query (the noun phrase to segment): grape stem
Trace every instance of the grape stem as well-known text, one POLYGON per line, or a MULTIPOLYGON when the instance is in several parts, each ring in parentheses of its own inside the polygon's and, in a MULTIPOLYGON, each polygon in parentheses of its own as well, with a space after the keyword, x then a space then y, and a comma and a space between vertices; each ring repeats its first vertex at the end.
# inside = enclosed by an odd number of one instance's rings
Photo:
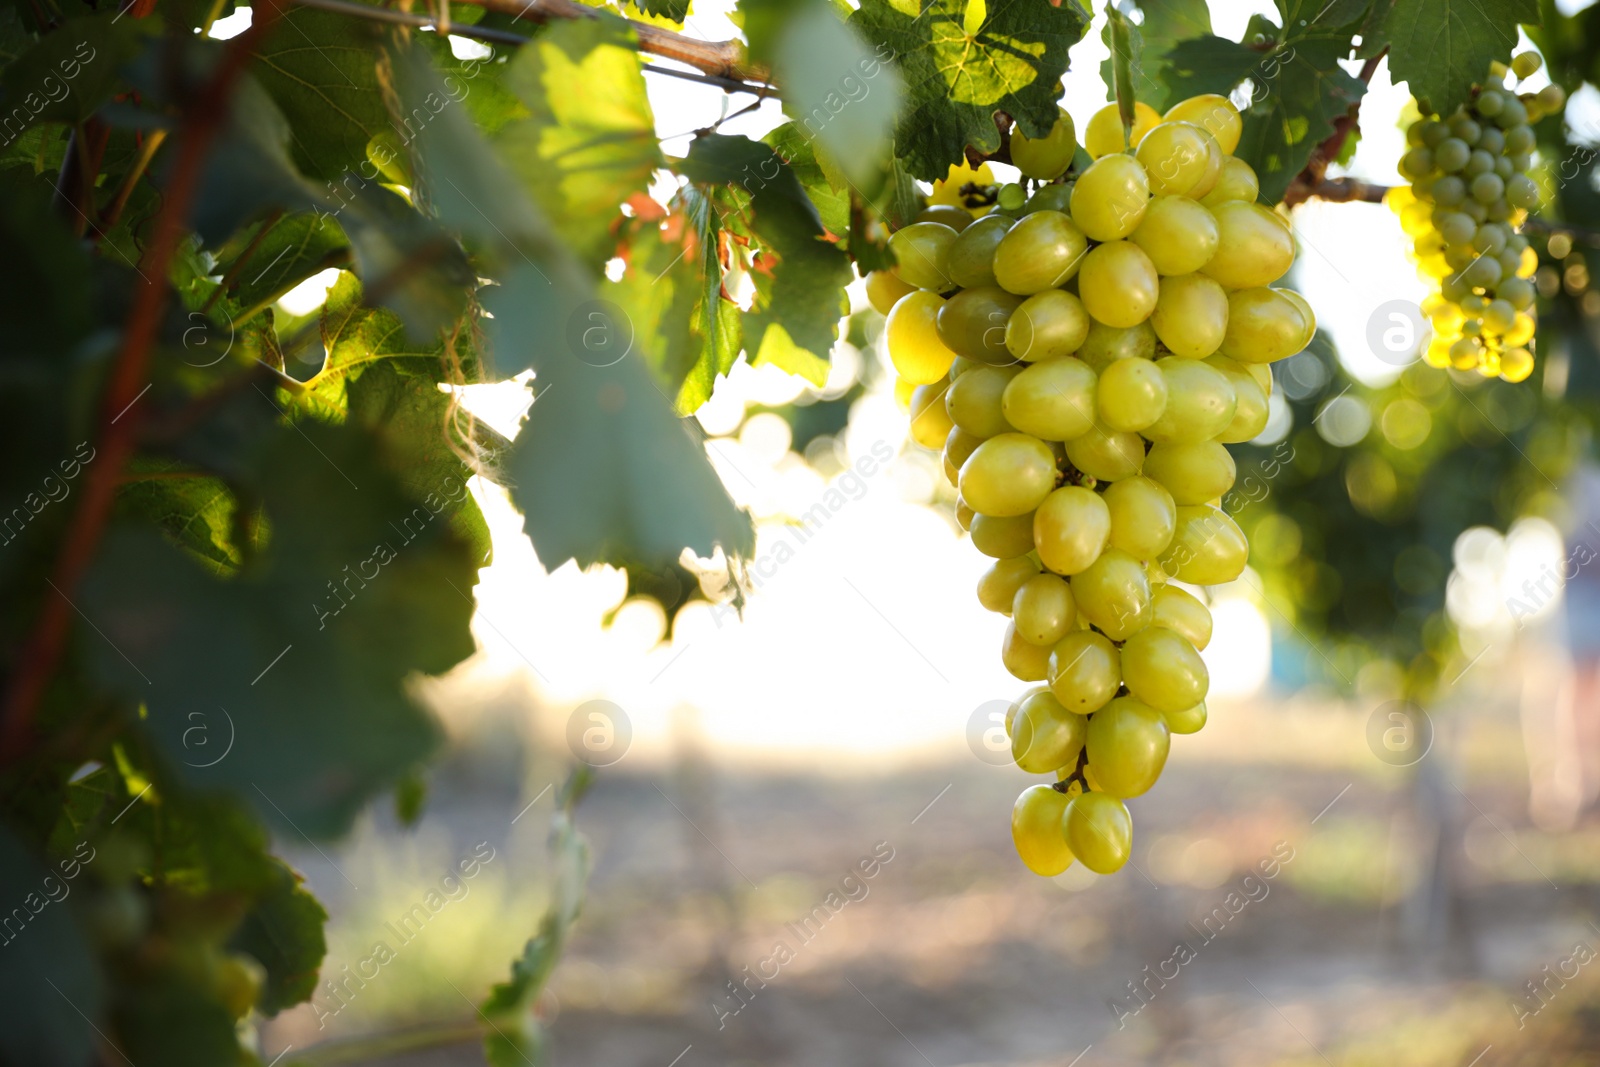
POLYGON ((1087 746, 1083 746, 1079 751, 1075 768, 1072 774, 1052 784, 1053 789, 1066 794, 1072 782, 1076 781, 1085 793, 1090 791, 1084 772, 1088 761, 1087 746))
MULTIPOLYGON (((1292 208, 1312 195, 1312 191, 1323 182, 1328 165, 1340 155, 1346 141, 1352 132, 1359 132, 1358 120, 1361 101, 1358 97, 1344 113, 1334 120, 1332 133, 1312 151, 1304 168, 1291 182, 1283 198, 1283 206, 1292 208)), ((1363 85, 1369 84, 1379 64, 1389 51, 1386 46, 1381 52, 1365 61, 1358 76, 1363 85)))

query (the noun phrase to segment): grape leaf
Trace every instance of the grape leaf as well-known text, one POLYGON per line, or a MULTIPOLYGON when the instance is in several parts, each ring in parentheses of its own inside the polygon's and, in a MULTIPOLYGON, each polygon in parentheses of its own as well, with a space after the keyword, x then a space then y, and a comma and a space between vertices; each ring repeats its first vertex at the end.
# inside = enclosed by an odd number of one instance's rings
POLYGON ((674 23, 681 24, 687 17, 691 9, 691 0, 640 0, 638 5, 640 10, 649 15, 667 19, 674 23))
POLYGON ((232 573, 244 561, 231 540, 236 511, 236 497, 223 481, 170 460, 141 456, 132 466, 116 502, 118 516, 137 516, 156 525, 170 538, 220 575, 232 573))
POLYGON ((816 143, 848 180, 872 192, 882 184, 893 128, 902 96, 898 73, 886 60, 889 53, 881 43, 876 53, 826 0, 747 0, 742 5, 752 61, 770 66, 782 91, 784 111, 793 121, 794 133, 816 143))
POLYGON ((1414 96, 1445 115, 1470 98, 1472 87, 1487 77, 1491 60, 1509 61, 1518 39, 1518 23, 1540 23, 1538 0, 1394 0, 1375 30, 1378 37, 1390 47, 1389 64, 1395 81, 1406 81, 1414 96))
POLYGON ((220 251, 215 270, 225 277, 233 277, 231 297, 241 309, 253 309, 272 302, 305 279, 331 266, 342 266, 348 263, 349 241, 343 231, 327 214, 304 212, 286 216, 266 225, 265 233, 257 229, 241 234, 220 251))
MULTIPOLYGON (((445 109, 417 133, 414 150, 439 221, 461 235, 475 254, 475 267, 498 282, 480 293, 481 303, 490 316, 483 324, 487 342, 486 373, 509 377, 535 364, 543 353, 563 353, 564 333, 550 329, 552 323, 566 324, 593 292, 588 273, 560 238, 522 186, 461 109, 445 109)), ((397 56, 401 95, 407 106, 446 90, 421 49, 411 49, 397 56)))
POLYGON ((404 323, 412 342, 429 342, 460 319, 477 277, 459 243, 435 221, 415 210, 403 197, 379 184, 362 182, 337 214, 351 244, 356 272, 373 301, 394 311, 404 323))
MULTIPOLYGON (((1138 41, 1138 62, 1132 66, 1137 99, 1163 112, 1173 103, 1162 75, 1168 53, 1181 41, 1212 34, 1209 13, 1205 0, 1143 0, 1139 7, 1144 17, 1142 22, 1132 26, 1132 37, 1138 41)), ((1101 75, 1110 99, 1113 84, 1112 61, 1109 57, 1101 63, 1101 75)))
POLYGON ((895 62, 904 86, 905 102, 895 133, 896 152, 912 175, 929 181, 944 178, 950 165, 961 161, 967 144, 987 153, 998 149, 1001 138, 991 115, 998 109, 1009 113, 1028 136, 1043 137, 1057 120, 1061 77, 1069 65, 1068 50, 1081 39, 1089 20, 1076 1, 1054 6, 1046 0, 994 0, 978 33, 969 35, 964 28, 965 0, 865 0, 848 21, 875 47, 877 57, 895 62))
POLYGON ((845 287, 853 277, 847 255, 827 238, 816 208, 795 175, 769 146, 743 137, 714 134, 696 138, 680 170, 693 181, 715 188, 714 199, 727 213, 728 224, 746 227, 762 244, 751 269, 757 297, 744 319, 745 344, 755 363, 770 362, 819 384, 826 380, 828 359, 846 306, 845 287))
POLYGON ((256 1007, 268 1017, 310 998, 315 992, 319 966, 326 952, 324 926, 328 918, 326 910, 303 885, 303 879, 280 862, 274 861, 275 875, 273 888, 259 898, 231 938, 231 948, 251 954, 266 970, 266 978, 256 1007))
MULTIPOLYGON (((375 24, 335 13, 296 6, 285 11, 258 47, 252 71, 294 128, 293 157, 301 171, 310 177, 332 182, 367 161, 366 146, 374 134, 391 128, 376 69, 378 32, 375 24)), ((428 122, 431 116, 408 111, 404 118, 408 138, 414 121, 428 122)))
POLYGON ((0 78, 0 124, 7 142, 36 122, 79 123, 88 118, 112 95, 122 64, 138 53, 141 36, 148 33, 148 26, 135 19, 122 20, 114 13, 69 19, 53 29, 25 52, 9 62, 0 78))
POLYGON ((1365 94, 1366 84, 1337 65, 1351 50, 1355 24, 1335 25, 1334 17, 1360 15, 1365 6, 1360 0, 1340 0, 1317 9, 1296 0, 1285 7, 1286 33, 1262 20, 1259 27, 1274 34, 1264 51, 1212 35, 1179 42, 1168 55, 1164 76, 1173 100, 1201 93, 1229 94, 1242 80, 1250 80, 1254 89, 1236 154, 1257 170, 1262 201, 1276 203, 1305 166, 1313 150, 1333 131, 1335 121, 1365 94))
POLYGON ((434 747, 438 728, 405 692, 405 680, 412 671, 443 672, 472 652, 470 594, 479 560, 438 516, 467 492, 459 481, 434 486, 439 503, 414 499, 383 469, 372 436, 356 428, 308 422, 275 430, 260 452, 256 483, 271 532, 266 547, 229 582, 213 579, 147 529, 116 529, 84 586, 84 613, 96 623, 80 636, 100 678, 144 702, 149 716, 140 722, 173 771, 194 789, 232 791, 271 822, 292 832, 324 836, 344 831, 362 804, 434 747), (198 720, 234 742, 216 757, 216 745, 196 753, 191 729, 198 720))
POLYGON ((497 139, 497 147, 523 185, 578 254, 597 267, 614 253, 613 228, 621 218, 621 204, 636 192, 644 191, 663 162, 638 57, 636 35, 624 20, 604 15, 595 19, 560 21, 512 57, 506 83, 528 109, 529 118, 506 125, 497 139))

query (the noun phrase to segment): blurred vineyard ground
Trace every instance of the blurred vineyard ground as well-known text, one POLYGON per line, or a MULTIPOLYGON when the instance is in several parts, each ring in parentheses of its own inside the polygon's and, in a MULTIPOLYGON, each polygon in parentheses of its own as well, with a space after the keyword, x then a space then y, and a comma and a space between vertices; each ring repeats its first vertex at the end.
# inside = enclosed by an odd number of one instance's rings
MULTIPOLYGON (((1600 816, 1553 834, 1530 824, 1519 710, 1526 671, 1490 670, 1434 712, 1439 734, 1428 757, 1412 770, 1386 767, 1366 748, 1367 706, 1339 705, 1310 693, 1217 708, 1205 733, 1176 741, 1166 777, 1132 806, 1142 834, 1134 868, 1104 879, 1075 870, 1051 882, 1026 875, 1012 854, 1003 815, 1020 784, 1014 768, 989 767, 968 755, 875 773, 852 767, 761 773, 704 751, 686 713, 678 758, 663 767, 628 761, 603 773, 578 815, 597 857, 588 905, 546 1001, 555 1064, 615 1067, 715 1064, 954 1065, 1463 1065, 1600 1063, 1600 967, 1587 966, 1600 944, 1600 816), (1195 953, 1140 1009, 1127 984, 1167 971, 1181 938, 1195 953), (870 879, 845 880, 875 850, 893 853, 870 879), (778 970, 765 986, 750 978, 741 1011, 724 983, 778 970), (792 926, 823 904, 806 942, 792 926), (1544 981, 1543 1005, 1523 984, 1544 981), (1257 865, 1282 859, 1270 880, 1257 865), (794 955, 774 958, 780 939, 794 955)), ((265 1057, 335 1038, 318 1063, 363 1033, 470 1024, 471 1003, 535 924, 541 901, 542 842, 564 751, 557 737, 524 743, 525 700, 509 690, 475 718, 436 777, 427 815, 410 831, 378 818, 337 853, 287 845, 333 913, 326 979, 346 976, 344 1004, 325 992, 265 1028, 265 1057), (351 967, 481 841, 495 853, 368 983, 350 980, 351 967)), ((398 1067, 482 1062, 476 1043, 466 1040, 379 1060, 398 1067)))

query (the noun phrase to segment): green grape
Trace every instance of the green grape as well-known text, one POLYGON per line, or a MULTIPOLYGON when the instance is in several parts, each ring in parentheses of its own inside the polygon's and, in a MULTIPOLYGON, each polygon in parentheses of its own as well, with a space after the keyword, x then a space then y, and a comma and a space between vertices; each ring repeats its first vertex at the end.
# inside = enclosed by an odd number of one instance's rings
POLYGON ((1000 286, 1011 293, 1027 296, 1063 285, 1077 273, 1085 256, 1088 238, 1063 212, 1039 211, 1025 217, 1008 230, 995 249, 992 265, 993 275, 1000 286))
POLYGON ((1040 689, 1030 694, 1021 701, 1010 728, 1013 760, 1022 771, 1032 774, 1050 773, 1075 761, 1084 744, 1089 725, 1083 716, 1068 711, 1048 689, 1040 689))
POLYGON ((1471 147, 1456 137, 1448 137, 1433 149, 1433 166, 1447 174, 1458 173, 1466 167, 1471 157, 1471 147))
POLYGON ((1152 626, 1163 627, 1182 636, 1199 651, 1203 651, 1209 643, 1212 632, 1212 618, 1206 606, 1190 593, 1178 586, 1167 584, 1159 587, 1152 593, 1152 626))
POLYGON ((1161 121, 1161 115, 1147 104, 1138 101, 1134 105, 1134 119, 1131 130, 1124 129, 1118 104, 1113 102, 1098 110, 1091 118, 1086 128, 1083 146, 1090 157, 1097 160, 1103 156, 1137 146, 1148 131, 1161 121))
POLYGON ((1201 94, 1183 100, 1169 108, 1162 118, 1167 122, 1182 121, 1191 122, 1201 127, 1212 136, 1225 156, 1231 156, 1236 149, 1242 135, 1243 122, 1241 114, 1228 98, 1217 94, 1201 94))
POLYGON ((1057 473, 1055 457, 1047 444, 1032 436, 1014 432, 997 435, 981 443, 961 467, 959 484, 962 497, 980 514, 1000 517, 1023 515, 1036 509, 1055 488, 1057 473))
POLYGON ((958 525, 964 531, 970 532, 972 524, 976 514, 958 494, 955 503, 954 512, 958 525))
POLYGON ((1148 624, 1151 616, 1151 592, 1147 575, 1139 560, 1123 550, 1108 547, 1090 566, 1071 577, 1070 585, 1074 603, 1080 616, 1087 620, 1113 641, 1122 641, 1148 624))
POLYGON ((935 292, 916 290, 909 293, 894 305, 889 314, 885 328, 885 344, 897 374, 903 379, 918 385, 933 383, 946 376, 956 355, 941 339, 936 327, 937 317, 946 302, 935 292))
POLYGON ((1053 646, 1069 632, 1077 618, 1077 611, 1068 582, 1055 574, 1040 573, 1032 576, 1018 590, 1012 602, 1012 617, 1020 635, 1031 643, 1053 646))
POLYGON ((950 227, 959 233, 963 231, 974 221, 972 215, 963 208, 950 204, 933 204, 923 209, 915 218, 913 222, 932 222, 941 223, 950 227))
POLYGON ((1104 792, 1089 792, 1072 799, 1067 806, 1064 824, 1067 846, 1073 856, 1095 873, 1105 875, 1114 873, 1124 866, 1131 855, 1132 839, 1132 823, 1125 804, 1119 799, 1104 792))
POLYGON ((1036 784, 1024 789, 1014 804, 1011 821, 1013 840, 1018 856, 1029 870, 1040 876, 1049 877, 1062 873, 1073 863, 1073 856, 1066 843, 1064 826, 1069 797, 1048 785, 1036 784))
POLYGON ((971 543, 984 555, 997 559, 1006 559, 1025 555, 1033 550, 1033 512, 1020 515, 1001 517, 975 512, 970 527, 971 543))
POLYGON ((947 271, 952 283, 963 288, 974 288, 997 285, 993 270, 994 253, 1000 242, 1014 224, 1014 220, 1005 215, 994 213, 975 220, 958 238, 952 246, 947 259, 947 271))
POLYGON ((1002 399, 1009 382, 1020 372, 1017 368, 980 366, 962 374, 952 382, 946 394, 947 411, 955 426, 981 439, 995 436, 1013 429, 1003 414, 1002 399))
POLYGON ((1050 690, 1066 709, 1081 715, 1088 715, 1100 709, 1114 697, 1122 682, 1119 651, 1109 638, 1092 630, 1080 630, 1068 634, 1052 648, 1047 668, 1050 690))
POLYGON ((1132 327, 1149 318, 1156 306, 1160 288, 1158 275, 1153 263, 1139 246, 1128 241, 1114 240, 1094 247, 1084 259, 1079 280, 1079 296, 1091 318, 1110 326, 1132 327))
POLYGON ((1217 249, 1219 236, 1216 220, 1207 207, 1187 196, 1156 196, 1151 202, 1139 226, 1128 239, 1145 251, 1161 276, 1189 274, 1199 270, 1208 262, 1217 249))
POLYGON ((977 587, 978 600, 985 609, 1002 614, 1010 615, 1013 609, 1016 594, 1027 581, 1040 573, 1040 565, 1027 555, 1015 558, 998 560, 989 567, 980 578, 977 587))
POLYGON ((1157 196, 1166 195, 1192 196, 1197 199, 1211 191, 1220 175, 1222 156, 1213 139, 1204 129, 1190 122, 1168 121, 1155 126, 1141 142, 1135 156, 1145 170, 1150 191, 1157 196))
POLYGON ((1034 539, 1037 552, 1045 567, 1057 574, 1066 575, 1076 574, 1092 564, 1106 546, 1110 531, 1110 512, 1099 494, 1079 486, 1063 486, 1050 493, 1035 513, 1034 539))
POLYGON ((1087 335, 1076 355, 1099 373, 1119 358, 1138 358, 1151 359, 1155 356, 1156 338, 1153 329, 1147 321, 1128 328, 1113 327, 1091 319, 1087 335))
POLYGON ((1256 437, 1265 429, 1270 415, 1269 397, 1251 367, 1265 372, 1270 387, 1270 371, 1262 364, 1245 365, 1220 354, 1208 358, 1206 362, 1223 373, 1234 390, 1236 400, 1235 417, 1216 439, 1225 444, 1246 442, 1256 437))
POLYGON ((1517 173, 1507 180, 1505 194, 1508 203, 1513 207, 1530 211, 1538 205, 1540 196, 1537 184, 1525 174, 1517 173))
POLYGON ((1017 635, 1014 623, 1007 623, 1002 645, 1002 663, 1009 673, 1020 680, 1030 682, 1046 680, 1050 651, 1049 647, 1032 645, 1017 635))
POLYGON ((1179 711, 1192 707, 1205 698, 1209 683, 1208 671, 1198 652, 1180 635, 1163 627, 1150 626, 1129 637, 1121 647, 1121 660, 1124 682, 1135 697, 1158 711, 1179 711))
POLYGON ((1077 295, 1059 289, 1050 289, 1029 297, 1015 310, 1007 324, 1004 338, 1006 347, 1018 360, 1043 361, 1073 354, 1084 344, 1092 322, 1077 295))
POLYGON ((1489 204, 1499 199, 1505 191, 1505 184, 1502 178, 1496 174, 1492 172, 1478 175, 1472 179, 1469 189, 1473 198, 1481 203, 1489 204))
POLYGON ((1150 185, 1145 169, 1134 157, 1119 153, 1102 156, 1081 175, 1075 184, 1071 205, 1071 215, 1079 230, 1093 240, 1107 242, 1126 237, 1137 228, 1147 207, 1150 195, 1150 185))
POLYGON ((1086 364, 1069 355, 1044 362, 1032 364, 1015 376, 1005 388, 1002 398, 1002 411, 1007 421, 1019 430, 1045 440, 1066 441, 1079 437, 1094 426, 1096 375, 1086 364))
POLYGON ((1144 444, 1137 433, 1114 431, 1097 422, 1080 436, 1066 442, 1066 454, 1069 461, 1080 471, 1100 481, 1113 481, 1138 474, 1145 458, 1144 444))
POLYGON ((1511 64, 1511 72, 1519 79, 1527 79, 1537 72, 1542 66, 1543 60, 1539 53, 1532 51, 1524 51, 1513 57, 1511 64))
POLYGON ((1163 712, 1162 715, 1171 734, 1187 735, 1199 732, 1204 726, 1207 720, 1207 707, 1203 700, 1193 707, 1177 712, 1163 712))
POLYGON ((1120 799, 1142 795, 1153 786, 1164 768, 1170 748, 1170 730, 1162 714, 1135 698, 1118 697, 1088 719, 1086 742, 1100 790, 1120 799))
POLYGON ((905 282, 890 270, 869 271, 864 280, 866 291, 870 305, 881 314, 887 316, 897 301, 909 293, 916 291, 916 287, 905 282))
POLYGON ((1309 309, 1288 295, 1291 291, 1259 287, 1234 291, 1229 296, 1229 310, 1227 327, 1219 350, 1221 354, 1244 363, 1267 363, 1282 359, 1301 351, 1314 334, 1315 322, 1308 314, 1309 309))
POLYGON ((1219 237, 1217 251, 1200 271, 1228 289, 1244 289, 1267 285, 1281 277, 1294 262, 1294 244, 1286 223, 1268 208, 1252 203, 1229 201, 1212 209, 1218 225, 1219 237))
POLYGON ((1139 431, 1154 423, 1164 411, 1168 393, 1167 381, 1155 363, 1147 359, 1135 357, 1118 360, 1108 365, 1100 374, 1096 392, 1096 408, 1100 421, 1108 428, 1119 431, 1139 431))
POLYGON ((1114 482, 1102 494, 1110 515, 1109 545, 1141 560, 1155 559, 1168 547, 1175 529, 1176 505, 1170 492, 1161 484, 1148 477, 1136 476, 1114 482))
POLYGON ((1174 538, 1159 560, 1166 573, 1183 582, 1194 585, 1214 585, 1233 581, 1242 574, 1248 555, 1248 543, 1235 522, 1220 509, 1206 505, 1178 507, 1174 538))
POLYGON ((1253 203, 1257 200, 1259 193, 1258 179, 1253 169, 1243 160, 1231 157, 1224 160, 1222 171, 1215 187, 1200 200, 1202 204, 1213 211, 1222 204, 1234 200, 1253 203))
POLYGON ((243 1019, 256 1004, 267 977, 265 970, 255 959, 242 953, 229 952, 211 960, 211 984, 228 1014, 236 1021, 243 1019))
POLYGON ((1048 184, 1042 186, 1029 198, 1023 208, 1023 215, 1045 210, 1057 211, 1065 214, 1070 214, 1070 201, 1074 182, 1048 184))
POLYGON ((1236 412, 1237 398, 1227 377, 1215 368, 1201 361, 1178 358, 1165 358, 1155 364, 1167 381, 1168 399, 1161 417, 1142 432, 1146 438, 1156 443, 1210 440, 1230 424, 1236 412))
POLYGON ((1022 298, 997 287, 983 287, 961 290, 950 297, 938 311, 936 323, 939 338, 955 354, 980 362, 1008 366, 1016 361, 1005 345, 1006 325, 1012 314, 1022 302, 1022 298))
POLYGON ((1226 332, 1229 309, 1228 295, 1216 281, 1202 274, 1170 276, 1161 281, 1159 296, 1150 321, 1158 337, 1174 355, 1194 359, 1204 358, 1217 350, 1226 332))
POLYGON ((1064 108, 1059 108, 1056 122, 1046 136, 1038 139, 1028 138, 1018 126, 1012 129, 1009 142, 1011 161, 1024 175, 1037 180, 1050 181, 1065 173, 1072 161, 1077 149, 1077 145, 1072 117, 1064 108))
POLYGON ((1236 466, 1226 447, 1214 440, 1155 444, 1146 457, 1143 473, 1168 489, 1177 505, 1197 505, 1219 498, 1231 488, 1236 478, 1236 466))
POLYGON ((935 222, 914 222, 897 231, 889 237, 888 245, 897 260, 896 272, 902 280, 921 289, 939 291, 950 289, 953 284, 947 272, 948 256, 959 234, 949 226, 935 222))
POLYGON ((1533 285, 1525 279, 1519 278, 1511 278, 1503 281, 1497 288, 1497 295, 1508 302, 1515 310, 1525 310, 1532 306, 1535 298, 1535 291, 1533 285))
POLYGON ((910 435, 918 445, 933 450, 941 449, 954 425, 945 406, 945 394, 949 387, 947 380, 918 386, 913 390, 910 405, 910 435))

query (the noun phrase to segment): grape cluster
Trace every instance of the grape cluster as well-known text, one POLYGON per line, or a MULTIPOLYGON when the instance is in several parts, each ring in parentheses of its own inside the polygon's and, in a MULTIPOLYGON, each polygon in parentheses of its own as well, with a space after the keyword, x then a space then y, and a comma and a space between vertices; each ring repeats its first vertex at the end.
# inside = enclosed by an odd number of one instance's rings
POLYGON ((1193 733, 1206 723, 1207 669, 1199 654, 1211 638, 1212 620, 1196 588, 1231 581, 1244 570, 1248 547, 1241 530, 1219 506, 1237 473, 1226 445, 1256 438, 1267 423, 1272 363, 1302 350, 1316 328, 1310 308, 1296 292, 1270 287, 1293 263, 1294 245, 1285 219, 1258 203, 1256 174, 1232 153, 1243 129, 1239 113, 1225 98, 1209 95, 1182 101, 1162 116, 1142 104, 1127 138, 1114 104, 1095 116, 1085 133, 1092 166, 1064 181, 1077 148, 1071 119, 1064 111, 1049 136, 1034 141, 1013 133, 1010 157, 1026 177, 1049 184, 1000 188, 995 208, 956 202, 938 185, 933 208, 890 237, 897 267, 867 276, 869 298, 886 315, 886 349, 909 399, 912 439, 943 454, 945 473, 959 490, 956 515, 977 549, 995 560, 977 586, 981 604, 1010 618, 1000 652, 1006 669, 1032 687, 1012 707, 1006 722, 1016 764, 1058 781, 1025 789, 1012 811, 1013 839, 1026 866, 1042 875, 1057 875, 1076 858, 1098 873, 1119 870, 1131 852, 1131 820, 1123 800, 1147 792, 1164 768, 1172 733, 1193 733))
POLYGON ((1562 87, 1552 84, 1536 93, 1517 93, 1506 88, 1505 75, 1525 79, 1540 68, 1540 55, 1527 51, 1515 57, 1509 69, 1497 63, 1472 100, 1446 119, 1422 117, 1407 128, 1408 149, 1398 168, 1411 184, 1392 188, 1385 198, 1410 238, 1421 278, 1439 287, 1422 305, 1435 333, 1423 357, 1431 366, 1469 371, 1514 382, 1525 380, 1535 367, 1533 354, 1536 254, 1518 228, 1539 198, 1538 186, 1528 174, 1536 138, 1530 124, 1565 107, 1562 87))

